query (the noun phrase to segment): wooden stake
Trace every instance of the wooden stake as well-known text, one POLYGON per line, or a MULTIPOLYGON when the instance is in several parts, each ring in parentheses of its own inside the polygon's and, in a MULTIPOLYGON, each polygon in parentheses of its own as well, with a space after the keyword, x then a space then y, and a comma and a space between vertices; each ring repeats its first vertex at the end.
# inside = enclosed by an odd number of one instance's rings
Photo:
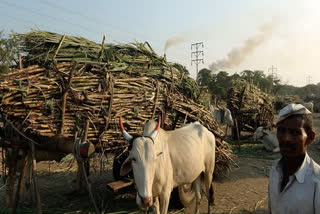
POLYGON ((53 61, 54 61, 59 51, 66 36, 66 34, 64 34, 60 41, 57 49, 53 57, 53 61))
POLYGON ((84 161, 81 161, 81 166, 80 164, 82 171, 83 176, 84 174, 85 181, 87 185, 87 189, 89 193, 89 195, 94 206, 96 213, 96 214, 100 214, 99 210, 97 206, 92 193, 91 184, 89 182, 86 171, 84 164, 84 161))
POLYGON ((62 102, 61 109, 62 107, 61 115, 61 119, 60 134, 63 135, 64 133, 65 114, 66 109, 67 97, 69 88, 70 89, 72 81, 74 71, 75 71, 77 64, 75 61, 73 64, 73 66, 69 74, 68 82, 66 86, 65 87, 62 97, 62 102))
POLYGON ((84 130, 84 135, 82 141, 82 142, 86 142, 87 141, 89 126, 89 120, 87 117, 84 130))
POLYGON ((235 124, 235 127, 236 133, 238 144, 238 150, 240 151, 241 150, 240 137, 238 125, 237 119, 234 120, 235 124))
POLYGON ((64 133, 64 129, 65 117, 66 105, 67 93, 64 93, 62 98, 62 102, 61 109, 62 107, 61 118, 61 124, 60 131, 60 135, 63 135, 64 133))
POLYGON ((22 60, 20 52, 19 55, 19 69, 22 70, 23 69, 22 66, 22 60))
POLYGON ((82 170, 81 167, 82 169, 81 165, 82 165, 81 161, 77 160, 77 166, 78 164, 77 171, 76 186, 76 191, 79 192, 81 191, 81 183, 82 185, 81 178, 82 175, 81 170, 82 170))
POLYGON ((109 125, 109 122, 111 118, 111 113, 113 101, 114 89, 113 76, 114 75, 110 74, 110 78, 109 82, 111 83, 109 83, 110 87, 110 94, 111 94, 109 103, 108 114, 108 118, 105 126, 105 130, 107 130, 109 125))
POLYGON ((28 156, 25 156, 25 157, 22 163, 21 174, 19 179, 18 186, 17 188, 15 197, 13 205, 13 210, 12 212, 13 214, 16 213, 16 209, 17 209, 20 197, 22 193, 23 187, 23 181, 24 181, 27 163, 27 160, 28 156))
MULTIPOLYGON (((108 130, 109 123, 111 118, 111 113, 113 102, 114 90, 114 86, 113 77, 111 73, 109 77, 109 82, 110 96, 108 110, 108 116, 106 120, 104 129, 100 135, 99 138, 101 141, 101 137, 102 139, 104 133, 108 130)), ((108 75, 108 74, 109 73, 105 74, 108 75)))
POLYGON ((101 47, 101 50, 99 56, 99 62, 102 60, 104 51, 105 41, 106 36, 104 33, 101 47))
MULTIPOLYGON (((75 154, 76 156, 78 168, 77 167, 77 172, 76 187, 76 191, 79 192, 81 191, 81 188, 82 184, 81 179, 84 174, 82 171, 82 166, 84 166, 83 160, 81 159, 79 159, 78 154, 75 154)), ((89 120, 87 117, 84 129, 84 134, 82 139, 81 140, 82 142, 86 142, 87 141, 89 126, 89 120)), ((74 146, 79 146, 79 144, 78 144, 74 146)))
POLYGON ((35 152, 35 148, 34 144, 31 144, 31 148, 32 162, 32 178, 34 186, 34 188, 36 196, 37 213, 38 214, 42 214, 42 209, 40 195, 38 183, 36 172, 36 163, 35 152))
POLYGON ((8 158, 8 162, 9 162, 8 166, 9 168, 7 181, 6 194, 5 200, 6 202, 6 206, 9 207, 13 207, 13 199, 14 185, 16 177, 17 161, 17 157, 18 151, 15 147, 12 152, 8 158))
POLYGON ((185 116, 183 124, 184 124, 188 121, 187 120, 188 115, 186 113, 185 116))

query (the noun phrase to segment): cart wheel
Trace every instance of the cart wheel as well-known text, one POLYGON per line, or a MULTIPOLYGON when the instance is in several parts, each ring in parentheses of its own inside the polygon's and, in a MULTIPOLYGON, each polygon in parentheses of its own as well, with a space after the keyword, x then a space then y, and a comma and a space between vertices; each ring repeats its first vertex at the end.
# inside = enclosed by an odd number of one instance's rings
POLYGON ((119 180, 125 178, 133 178, 132 173, 131 171, 128 175, 122 176, 120 176, 120 170, 122 165, 126 159, 128 157, 129 153, 128 151, 121 154, 122 152, 121 150, 120 152, 116 153, 114 157, 113 164, 113 175, 115 179, 115 180, 119 180), (120 153, 121 155, 119 156, 120 153))

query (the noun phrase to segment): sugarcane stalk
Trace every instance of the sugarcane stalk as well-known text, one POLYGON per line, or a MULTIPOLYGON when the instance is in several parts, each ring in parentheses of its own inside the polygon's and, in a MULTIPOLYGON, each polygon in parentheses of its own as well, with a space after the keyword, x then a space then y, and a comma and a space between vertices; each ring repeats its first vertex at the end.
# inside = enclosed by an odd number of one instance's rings
POLYGON ((53 57, 53 61, 54 61, 57 55, 58 54, 64 40, 65 40, 66 34, 64 34, 60 41, 57 49, 53 57))

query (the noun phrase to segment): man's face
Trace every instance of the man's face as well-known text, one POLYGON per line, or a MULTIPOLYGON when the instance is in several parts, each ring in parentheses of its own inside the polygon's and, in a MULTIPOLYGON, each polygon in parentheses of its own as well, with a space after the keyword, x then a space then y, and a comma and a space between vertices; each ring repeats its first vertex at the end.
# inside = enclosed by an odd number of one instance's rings
POLYGON ((284 120, 277 124, 277 137, 279 142, 280 150, 281 155, 285 157, 295 157, 299 156, 304 155, 306 150, 306 146, 310 144, 313 139, 309 138, 304 127, 304 122, 305 122, 302 118, 298 117, 292 117, 294 118, 289 118, 284 120))

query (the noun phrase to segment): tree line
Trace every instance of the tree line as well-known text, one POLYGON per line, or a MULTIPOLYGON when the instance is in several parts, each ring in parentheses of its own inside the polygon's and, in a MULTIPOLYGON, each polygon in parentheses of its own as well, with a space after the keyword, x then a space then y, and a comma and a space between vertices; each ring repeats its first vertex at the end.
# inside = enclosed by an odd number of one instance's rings
POLYGON ((315 111, 320 112, 320 82, 316 84, 309 84, 305 86, 301 87, 297 87, 292 85, 283 84, 280 79, 275 77, 271 75, 266 75, 264 71, 258 70, 250 71, 252 70, 245 70, 238 73, 230 74, 226 71, 214 72, 206 68, 200 70, 197 76, 197 82, 200 86, 204 86, 208 87, 209 93, 219 97, 225 100, 227 97, 227 92, 230 87, 232 87, 234 81, 238 79, 243 79, 252 84, 256 85, 259 89, 268 94, 270 94, 276 97, 276 100, 285 100, 287 97, 287 102, 302 100, 306 102, 311 101, 315 102, 315 111))
POLYGON ((320 96, 320 82, 316 84, 310 84, 303 87, 298 87, 286 84, 282 84, 281 80, 271 75, 265 75, 264 71, 258 70, 250 71, 252 70, 246 70, 231 75, 226 71, 222 71, 215 73, 208 69, 205 68, 200 70, 197 76, 197 83, 201 86, 207 86, 211 94, 219 96, 223 99, 227 98, 227 93, 228 89, 232 86, 232 82, 237 79, 243 79, 250 83, 255 85, 261 90, 266 93, 271 94, 275 96, 284 96, 289 95, 298 96, 302 99, 305 99, 306 101, 311 100, 320 96))

